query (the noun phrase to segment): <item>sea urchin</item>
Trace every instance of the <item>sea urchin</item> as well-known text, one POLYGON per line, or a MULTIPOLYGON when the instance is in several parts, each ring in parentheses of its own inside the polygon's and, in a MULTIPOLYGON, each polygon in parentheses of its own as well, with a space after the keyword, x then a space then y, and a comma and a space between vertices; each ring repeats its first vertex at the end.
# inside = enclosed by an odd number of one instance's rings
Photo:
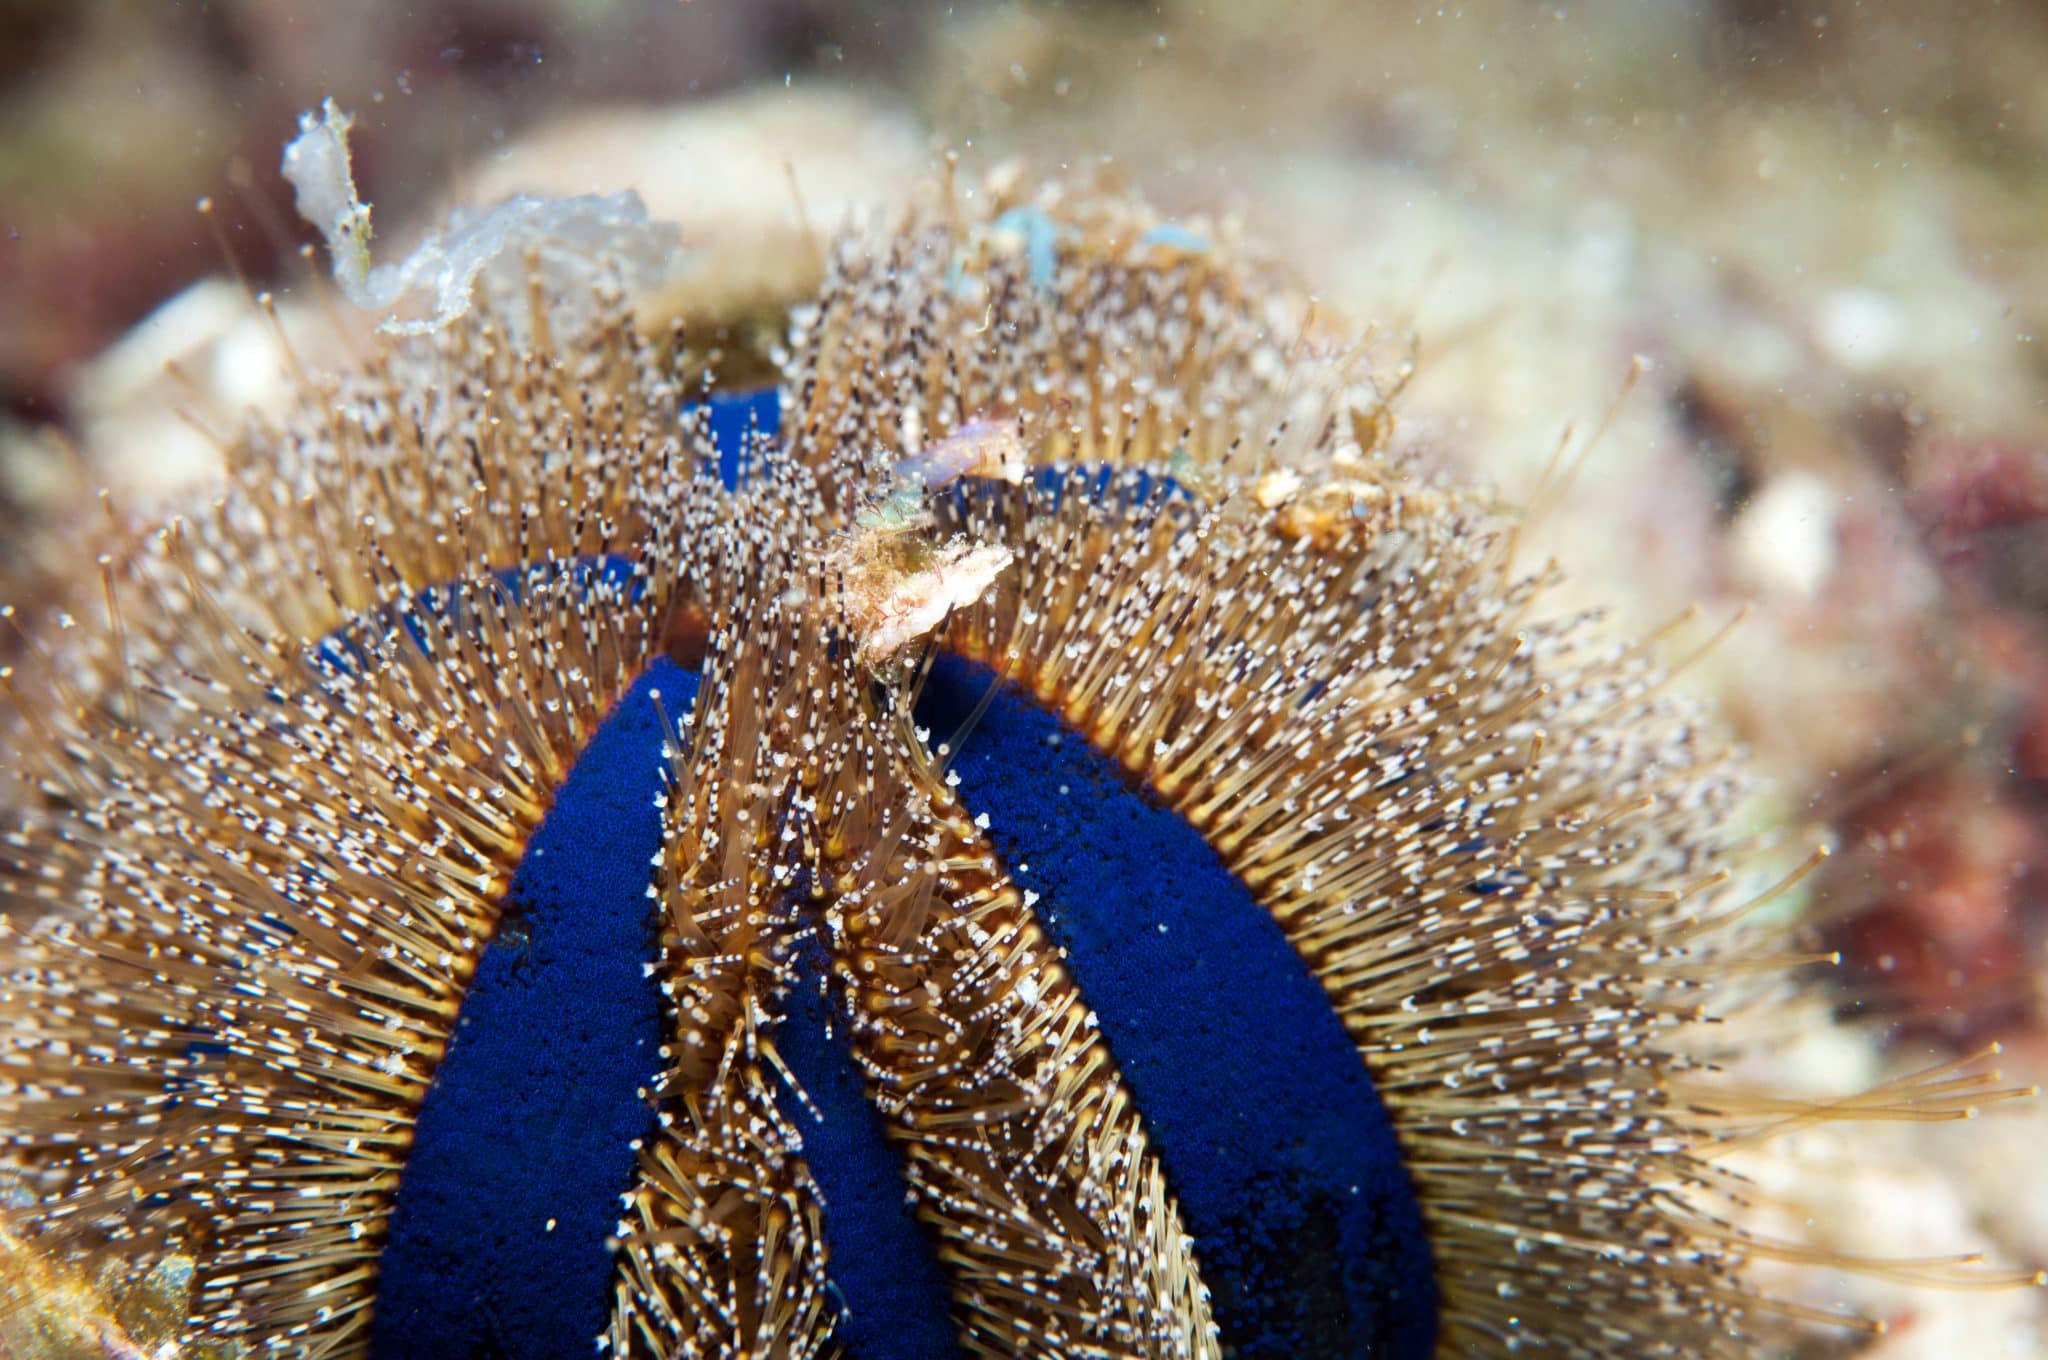
POLYGON ((1546 617, 1498 519, 1388 450, 1385 393, 1270 270, 1125 201, 1049 191, 968 209, 952 198, 838 243, 819 299, 794 317, 779 396, 718 393, 589 278, 480 288, 349 375, 313 381, 291 421, 236 438, 220 493, 109 551, 106 601, 11 674, 10 916, 0 920, 0 1126, 15 1192, 0 1261, 31 1323, 57 1294, 34 1270, 101 1275, 107 1297, 176 1296, 165 1345, 311 1357, 785 1356, 1744 1356, 1779 1317, 1743 1276, 1754 1244, 1716 1214, 1740 1188, 1711 1161, 1732 1109, 1702 1103, 1708 1017, 1743 904, 1724 883, 1731 766, 1642 650, 1601 648, 1583 623, 1546 617))

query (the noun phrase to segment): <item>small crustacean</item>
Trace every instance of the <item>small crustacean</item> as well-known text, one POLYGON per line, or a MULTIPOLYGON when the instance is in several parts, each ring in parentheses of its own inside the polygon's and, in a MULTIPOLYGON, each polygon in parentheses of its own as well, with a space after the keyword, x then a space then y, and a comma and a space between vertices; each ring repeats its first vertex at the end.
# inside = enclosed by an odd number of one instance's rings
POLYGON ((839 561, 852 620, 859 635, 861 657, 872 664, 883 663, 913 641, 937 628, 954 609, 974 604, 1014 558, 1010 549, 957 539, 939 544, 918 535, 900 536, 876 533, 855 538, 840 554, 839 561))
POLYGON ((894 471, 900 483, 914 483, 924 491, 938 490, 963 477, 995 478, 1014 485, 1022 482, 1027 463, 1025 446, 1014 419, 986 417, 967 421, 949 435, 896 464, 894 471))
POLYGON ((964 423, 951 434, 896 464, 889 494, 855 516, 854 528, 833 553, 864 660, 879 664, 940 624, 951 610, 976 602, 1013 558, 1010 550, 957 538, 941 542, 924 532, 936 522, 926 498, 966 476, 1021 484, 1026 466, 1026 451, 1014 420, 982 418, 964 423))
POLYGON ((1014 485, 1022 483, 1027 466, 1026 449, 1014 418, 982 417, 965 422, 950 434, 895 464, 889 492, 855 516, 853 529, 834 550, 831 561, 839 575, 864 660, 878 665, 939 625, 953 609, 975 603, 1012 559, 1010 550, 957 537, 942 542, 925 532, 936 523, 928 497, 964 478, 990 479, 1014 485))
POLYGON ((894 484, 887 495, 855 515, 855 526, 861 532, 885 536, 909 533, 928 526, 934 521, 925 504, 923 486, 916 481, 900 481, 894 484))

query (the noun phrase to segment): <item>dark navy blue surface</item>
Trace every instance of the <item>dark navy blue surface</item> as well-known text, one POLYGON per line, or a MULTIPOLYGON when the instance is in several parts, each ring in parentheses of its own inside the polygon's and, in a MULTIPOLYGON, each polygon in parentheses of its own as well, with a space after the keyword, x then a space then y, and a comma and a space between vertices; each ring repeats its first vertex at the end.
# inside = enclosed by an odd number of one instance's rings
POLYGON ((1193 494, 1174 477, 1143 466, 1119 467, 1107 464, 1077 465, 1058 464, 1043 467, 1032 473, 1032 481, 1038 489, 1049 494, 1050 508, 1061 506, 1068 495, 1079 493, 1092 502, 1103 502, 1122 507, 1138 506, 1156 497, 1163 501, 1193 501, 1193 494))
MULTIPOLYGON (((315 667, 328 673, 357 674, 363 670, 371 652, 371 638, 389 634, 394 622, 418 650, 434 656, 442 635, 474 626, 475 594, 465 598, 456 585, 436 585, 417 591, 406 602, 371 612, 325 636, 311 654, 315 667)), ((468 586, 474 592, 487 580, 507 604, 524 600, 532 586, 566 581, 585 592, 608 588, 623 603, 635 602, 643 595, 646 581, 634 578, 635 561, 618 553, 561 559, 534 565, 495 569, 468 586)))
MULTIPOLYGON (((1088 501, 1130 510, 1155 500, 1164 503, 1195 500, 1192 492, 1171 476, 1142 467, 1121 468, 1110 465, 1081 465, 1056 464, 1036 468, 1031 474, 1031 485, 1042 494, 1042 509, 1057 510, 1069 496, 1078 495, 1088 501)), ((1008 482, 982 477, 963 477, 954 482, 945 494, 932 498, 931 507, 948 527, 964 519, 977 504, 1014 498, 1016 489, 1008 482)))
POLYGON ((658 658, 630 688, 575 762, 515 872, 498 931, 484 952, 462 1003, 450 1043, 418 1115, 414 1145, 401 1177, 380 1268, 371 1353, 378 1360, 553 1360, 590 1355, 609 1318, 614 1264, 608 1245, 637 1164, 633 1143, 657 1132, 647 1089, 660 1070, 663 1023, 658 980, 645 968, 656 956, 650 885, 662 818, 653 801, 665 781, 661 724, 651 691, 674 721, 684 720, 697 692, 698 676, 658 658))
POLYGON ((750 432, 773 438, 780 427, 780 390, 772 387, 753 391, 714 395, 707 401, 686 403, 683 409, 687 412, 709 406, 709 430, 718 449, 720 478, 728 490, 738 490, 750 432))
MULTIPOLYGON (((1427 1360, 1435 1345, 1438 1294, 1426 1231, 1393 1131, 1359 1054, 1323 991, 1280 928, 1195 829, 1155 800, 1062 719, 1004 683, 953 759, 966 807, 989 816, 991 843, 1020 886, 1040 894, 1034 910, 1059 945, 1136 1099, 1191 1234, 1228 1353, 1258 1360, 1358 1357, 1427 1360)), ((958 731, 995 679, 986 667, 941 655, 918 704, 918 721, 941 738, 958 731)))
POLYGON ((804 1157, 825 1202, 824 1229, 830 1281, 845 1307, 833 1338, 853 1360, 950 1360, 963 1354, 950 1316, 949 1282, 937 1258, 933 1233, 918 1221, 907 1200, 904 1158, 888 1140, 880 1117, 869 1102, 848 1045, 843 1016, 828 1033, 828 1003, 819 986, 825 966, 823 944, 811 940, 799 954, 797 976, 774 1042, 809 1101, 809 1108, 783 1085, 778 1105, 803 1138, 804 1157))

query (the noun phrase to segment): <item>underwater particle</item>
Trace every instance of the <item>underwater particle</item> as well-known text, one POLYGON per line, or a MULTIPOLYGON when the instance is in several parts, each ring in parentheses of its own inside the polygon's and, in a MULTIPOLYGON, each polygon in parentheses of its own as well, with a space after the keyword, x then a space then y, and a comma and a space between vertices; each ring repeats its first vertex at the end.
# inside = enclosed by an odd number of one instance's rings
MULTIPOLYGON (((1127 249, 1158 223, 1123 200, 1055 196, 974 214, 954 202, 837 245, 816 302, 793 319, 779 398, 688 389, 610 287, 579 273, 479 274, 467 309, 314 386, 288 421, 241 436, 222 493, 109 553, 105 608, 40 639, 7 692, 23 741, 0 873, 18 920, 0 938, 0 1160, 28 1193, 3 1226, 55 1270, 108 1259, 137 1274, 193 1262, 179 1341, 281 1356, 819 1356, 1749 1355, 1785 1325, 1743 1274, 1750 1251, 1715 1146, 1802 1107, 1713 1086, 1715 1000, 1740 1000, 1743 901, 1720 874, 1736 784, 1721 750, 1644 656, 1542 616, 1479 498, 1428 482, 1384 446, 1385 392, 1303 323, 1300 299, 1227 250, 1127 249)), ((1997 1096, 1968 1078, 1884 1093, 1917 1116, 1997 1096)))

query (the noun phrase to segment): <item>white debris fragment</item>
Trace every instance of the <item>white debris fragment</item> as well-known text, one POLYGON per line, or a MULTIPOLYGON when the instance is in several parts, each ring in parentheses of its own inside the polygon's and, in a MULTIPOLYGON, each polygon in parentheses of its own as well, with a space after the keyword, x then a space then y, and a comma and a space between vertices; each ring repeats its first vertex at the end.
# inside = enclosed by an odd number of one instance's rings
POLYGON ((1822 478, 1805 471, 1791 471, 1770 479, 1745 508, 1731 530, 1731 545, 1737 564, 1751 581, 1773 592, 1800 599, 1814 599, 1834 571, 1838 552, 1837 541, 1842 494, 1822 478))
POLYGON ((940 624, 955 609, 974 605, 1015 557, 1007 547, 956 542, 939 549, 917 569, 893 573, 874 571, 858 584, 853 594, 861 607, 856 621, 861 635, 860 652, 871 662, 883 661, 940 624))
POLYGON ((1878 371, 1900 358, 1911 336, 1911 323, 1905 309, 1893 295, 1876 289, 1859 287, 1835 291, 1821 300, 1816 317, 1816 339, 1832 360, 1856 372, 1878 371))
MULTIPOLYGON (((550 283, 569 284, 611 278, 632 291, 659 283, 675 266, 677 229, 651 219, 638 195, 631 191, 559 198, 515 195, 484 211, 456 210, 444 232, 430 236, 402 261, 373 267, 370 254, 371 208, 357 197, 347 140, 353 119, 328 98, 318 116, 302 114, 297 137, 285 149, 281 170, 294 189, 297 209, 325 238, 336 283, 355 304, 387 315, 414 292, 432 293, 434 313, 424 320, 384 319, 382 330, 415 335, 441 329, 469 311, 479 279, 503 258, 513 284, 523 277, 531 256, 550 283)), ((566 299, 590 291, 566 286, 550 290, 566 299)))
POLYGON ((1280 469, 1263 475, 1255 486, 1254 494, 1258 504, 1265 509, 1272 509, 1290 500, 1302 489, 1303 480, 1297 473, 1287 469, 1280 469))

